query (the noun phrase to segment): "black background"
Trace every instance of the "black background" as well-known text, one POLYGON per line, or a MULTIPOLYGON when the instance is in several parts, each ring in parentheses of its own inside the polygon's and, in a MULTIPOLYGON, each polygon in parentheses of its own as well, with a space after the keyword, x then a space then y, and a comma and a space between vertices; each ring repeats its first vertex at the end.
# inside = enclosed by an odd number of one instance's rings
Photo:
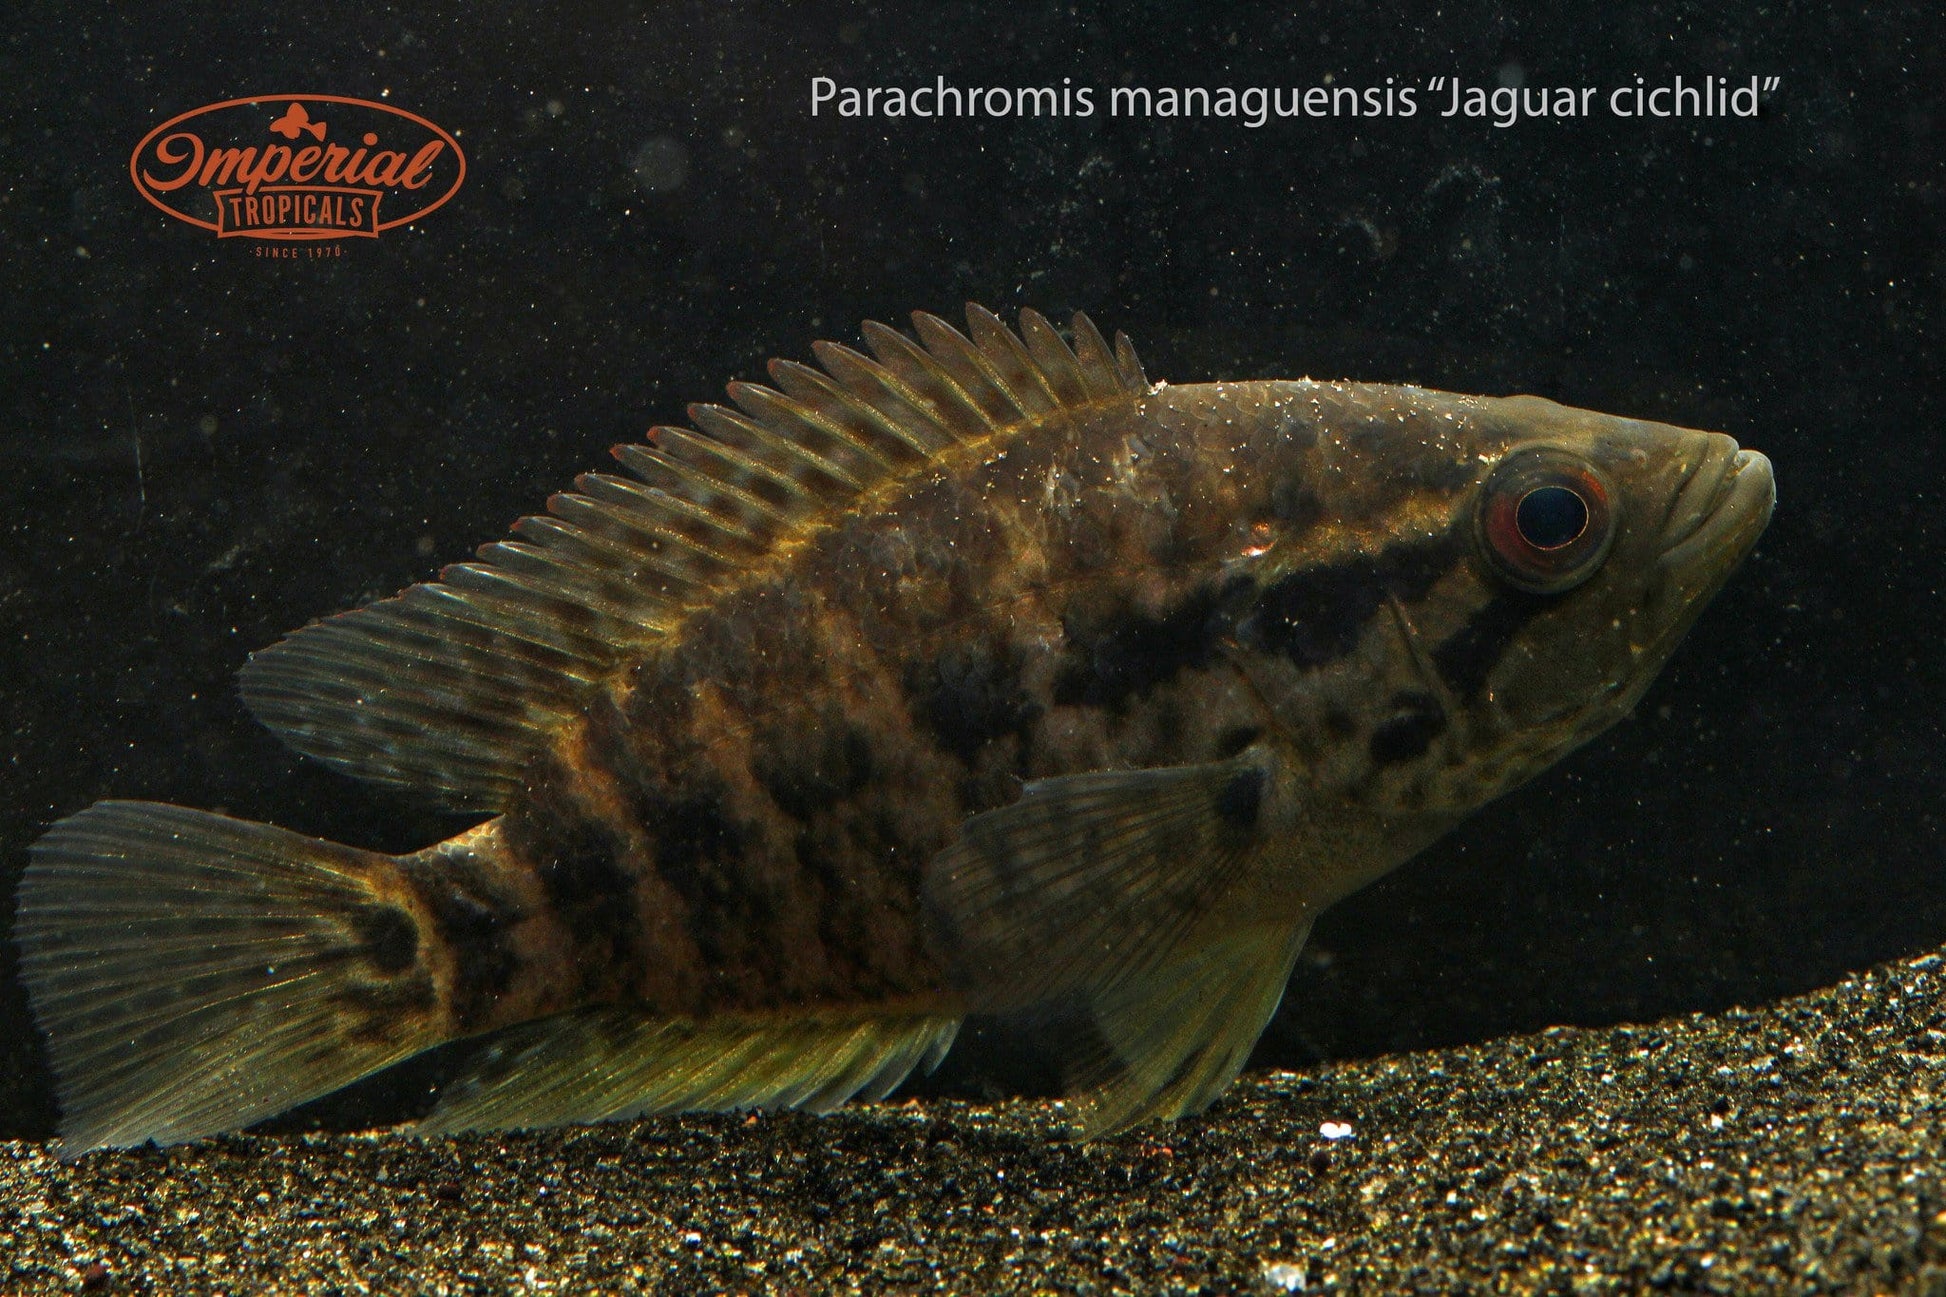
MULTIPOLYGON (((479 5, 442 16, 294 7, 16 8, 0 58, 0 219, 8 289, 0 326, 0 895, 47 824, 109 794, 207 806, 370 847, 416 849, 459 823, 294 758, 243 713, 229 681, 246 654, 302 623, 430 576, 650 426, 823 335, 851 341, 857 320, 962 303, 1090 314, 1133 335, 1152 375, 1179 381, 1307 374, 1511 392, 1727 431, 1773 457, 1781 496, 1774 527, 1630 722, 1324 920, 1257 1061, 1288 1066, 1564 1022, 1601 1023, 1768 1000, 1944 940, 1940 595, 1941 24, 1935 6, 1645 4, 1531 13, 1489 6, 1306 5, 1271 11, 1091 4, 1023 11, 699 3, 620 11, 479 5), (206 102, 286 90, 388 99, 459 134, 472 170, 457 199, 423 221, 325 261, 265 261, 150 208, 128 182, 127 155, 154 124, 206 102), (1432 116, 1281 121, 843 120, 808 114, 813 75, 853 85, 1093 85, 1272 85, 1464 82, 1613 86, 1677 76, 1782 77, 1759 120, 1488 122, 1432 116)), ((0 949, 0 1136, 45 1134, 54 1108, 8 950, 0 949)), ((954 1083, 1007 1069, 974 1042, 954 1083)))

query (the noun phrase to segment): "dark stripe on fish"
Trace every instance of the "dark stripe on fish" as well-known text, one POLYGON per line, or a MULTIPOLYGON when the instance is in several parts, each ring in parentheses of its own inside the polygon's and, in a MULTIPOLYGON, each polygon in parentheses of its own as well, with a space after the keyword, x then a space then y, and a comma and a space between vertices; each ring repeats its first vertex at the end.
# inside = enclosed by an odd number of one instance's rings
POLYGON ((1460 629, 1432 650, 1431 658, 1440 675, 1464 701, 1476 698, 1494 668, 1523 627, 1559 597, 1535 594, 1510 588, 1501 590, 1460 629))
POLYGON ((511 942, 511 930, 524 917, 516 903, 496 892, 471 854, 462 850, 443 850, 431 863, 407 869, 406 876, 433 918, 436 938, 451 952, 455 963, 451 1009, 457 1029, 463 1034, 486 1022, 496 1002, 510 987, 521 965, 511 942))
POLYGON ((584 976, 606 980, 616 967, 633 967, 643 954, 643 933, 634 899, 636 878, 619 858, 627 846, 606 825, 563 815, 544 848, 525 858, 535 870, 554 915, 571 934, 584 976))
POLYGON ((914 717, 944 749, 970 764, 985 745, 1012 733, 1025 741, 1043 708, 1022 686, 1020 656, 1007 644, 970 643, 948 646, 929 664, 914 664, 905 684, 914 717))
POLYGON ((1053 685, 1053 699, 1058 705, 1088 705, 1119 708, 1177 676, 1181 671, 1208 665, 1220 643, 1229 637, 1240 605, 1254 584, 1248 575, 1238 575, 1220 586, 1213 582, 1197 586, 1172 605, 1155 614, 1130 606, 1098 619, 1065 618, 1066 642, 1062 663, 1053 685))
POLYGON ((680 796, 659 787, 638 790, 635 813, 652 835, 655 868, 661 879, 681 897, 686 930, 708 969, 723 967, 726 938, 753 930, 754 913, 767 907, 762 889, 750 886, 737 867, 746 846, 746 833, 727 811, 727 791, 713 778, 703 777, 686 786, 680 796))
POLYGON ((1338 562, 1291 571, 1265 586, 1256 607, 1238 628, 1239 638, 1247 647, 1283 655, 1301 668, 1312 670, 1354 652, 1367 625, 1390 596, 1409 602, 1420 600, 1460 560, 1461 542, 1449 532, 1431 540, 1393 543, 1375 556, 1363 554, 1338 562))

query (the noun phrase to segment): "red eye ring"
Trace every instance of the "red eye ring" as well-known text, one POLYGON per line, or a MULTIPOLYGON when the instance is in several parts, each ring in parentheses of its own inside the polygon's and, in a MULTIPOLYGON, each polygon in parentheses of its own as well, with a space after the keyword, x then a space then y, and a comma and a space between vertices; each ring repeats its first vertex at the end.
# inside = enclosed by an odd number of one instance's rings
POLYGON ((1496 573, 1520 589, 1539 594, 1563 593, 1589 579, 1605 558, 1615 532, 1614 498, 1602 473, 1582 457, 1554 447, 1530 447, 1508 454, 1489 476, 1481 490, 1477 515, 1481 549, 1496 573))

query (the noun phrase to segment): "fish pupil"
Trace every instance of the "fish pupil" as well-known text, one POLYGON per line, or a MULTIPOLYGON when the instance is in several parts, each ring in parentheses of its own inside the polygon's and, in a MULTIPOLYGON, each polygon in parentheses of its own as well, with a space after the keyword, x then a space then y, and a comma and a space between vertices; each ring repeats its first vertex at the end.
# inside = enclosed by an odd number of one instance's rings
POLYGON ((1560 549, 1578 539, 1586 529, 1589 518, 1588 506, 1578 493, 1564 486, 1548 485, 1529 491, 1520 501, 1516 510, 1516 525, 1521 536, 1527 543, 1540 550, 1560 549))

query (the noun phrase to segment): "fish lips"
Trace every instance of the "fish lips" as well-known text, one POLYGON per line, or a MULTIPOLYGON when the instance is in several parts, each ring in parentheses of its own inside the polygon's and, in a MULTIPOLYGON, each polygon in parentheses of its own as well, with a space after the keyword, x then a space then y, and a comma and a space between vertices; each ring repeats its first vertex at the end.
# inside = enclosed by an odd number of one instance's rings
POLYGON ((1665 660, 1754 547, 1767 525, 1776 501, 1771 462, 1759 451, 1742 449, 1729 437, 1713 433, 1710 452, 1683 486, 1663 530, 1657 563, 1661 578, 1638 624, 1650 629, 1649 638, 1632 649, 1636 666, 1618 689, 1622 706, 1631 708, 1665 660))
POLYGON ((1695 583, 1682 579, 1693 574, 1714 578, 1719 585, 1750 551, 1768 523, 1776 498, 1771 463, 1761 452, 1741 448, 1730 437, 1712 433, 1709 452, 1681 488, 1663 531, 1659 564, 1686 586, 1695 583))

